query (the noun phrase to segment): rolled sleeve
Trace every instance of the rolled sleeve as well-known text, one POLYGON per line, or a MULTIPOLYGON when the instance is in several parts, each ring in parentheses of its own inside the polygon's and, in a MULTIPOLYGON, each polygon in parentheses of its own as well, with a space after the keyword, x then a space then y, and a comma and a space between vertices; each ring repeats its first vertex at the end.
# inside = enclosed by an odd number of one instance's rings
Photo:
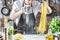
POLYGON ((39 11, 41 14, 42 7, 40 2, 36 1, 34 1, 33 4, 33 10, 35 17, 38 13, 39 11))
POLYGON ((39 1, 38 4, 38 12, 40 12, 41 14, 42 10, 42 5, 39 1))
POLYGON ((12 10, 10 14, 10 19, 12 15, 17 12, 21 9, 22 5, 21 1, 15 1, 12 7, 12 10))
MULTIPOLYGON (((10 18, 11 18, 13 14, 14 14, 20 10, 23 4, 23 0, 17 0, 19 1, 15 1, 12 7, 12 10, 10 14, 10 18)), ((13 21, 16 23, 17 26, 19 20, 19 16, 17 19, 16 17, 16 20, 13 21)))

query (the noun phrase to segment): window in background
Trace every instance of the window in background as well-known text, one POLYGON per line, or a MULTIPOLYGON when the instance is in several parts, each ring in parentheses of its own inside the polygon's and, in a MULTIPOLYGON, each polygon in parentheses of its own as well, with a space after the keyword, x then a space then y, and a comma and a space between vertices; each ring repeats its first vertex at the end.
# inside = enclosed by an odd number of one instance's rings
POLYGON ((60 0, 52 0, 50 1, 56 4, 60 4, 60 0))

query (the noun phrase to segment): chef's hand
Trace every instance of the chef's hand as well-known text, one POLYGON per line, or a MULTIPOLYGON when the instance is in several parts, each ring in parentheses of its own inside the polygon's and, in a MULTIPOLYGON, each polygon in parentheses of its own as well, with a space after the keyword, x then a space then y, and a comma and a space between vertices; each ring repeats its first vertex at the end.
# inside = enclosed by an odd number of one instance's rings
POLYGON ((22 13, 24 13, 26 8, 30 7, 30 5, 24 5, 24 7, 22 7, 20 11, 22 11, 22 13))

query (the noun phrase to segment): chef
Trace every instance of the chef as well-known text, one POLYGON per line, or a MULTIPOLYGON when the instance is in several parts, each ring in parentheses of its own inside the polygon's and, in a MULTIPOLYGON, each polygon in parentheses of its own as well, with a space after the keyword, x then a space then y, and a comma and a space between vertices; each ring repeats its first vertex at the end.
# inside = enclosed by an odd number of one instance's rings
MULTIPOLYGON (((42 6, 41 8, 41 3, 37 1, 33 0, 19 0, 15 1, 12 7, 12 10, 10 16, 11 20, 16 20, 16 23, 18 27, 17 28, 18 30, 17 31, 18 33, 22 33, 22 35, 25 31, 26 34, 33 33, 33 29, 35 26, 35 19, 38 12, 42 13, 41 12, 41 10, 42 6)), ((49 13, 53 12, 52 11, 50 7, 49 7, 47 3, 48 14, 49 13)))

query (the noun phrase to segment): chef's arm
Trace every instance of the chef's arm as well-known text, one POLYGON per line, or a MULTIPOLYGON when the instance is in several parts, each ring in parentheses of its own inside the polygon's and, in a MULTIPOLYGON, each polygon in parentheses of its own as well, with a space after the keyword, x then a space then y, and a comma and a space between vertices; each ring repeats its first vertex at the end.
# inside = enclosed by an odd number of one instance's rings
POLYGON ((52 9, 47 5, 47 9, 48 13, 52 13, 52 9))
POLYGON ((10 17, 11 20, 15 20, 16 18, 20 17, 23 12, 24 12, 24 8, 20 8, 22 9, 17 12, 12 12, 15 10, 12 10, 10 17))
POLYGON ((18 11, 20 12, 13 13, 11 17, 10 16, 11 20, 14 20, 21 15, 22 11, 18 11))

